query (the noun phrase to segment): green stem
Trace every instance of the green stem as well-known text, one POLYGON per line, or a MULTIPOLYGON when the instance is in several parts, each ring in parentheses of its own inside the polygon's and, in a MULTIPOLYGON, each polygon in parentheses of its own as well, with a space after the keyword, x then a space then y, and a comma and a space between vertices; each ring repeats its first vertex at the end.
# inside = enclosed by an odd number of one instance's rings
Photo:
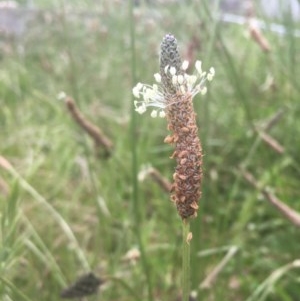
POLYGON ((183 238, 182 259, 182 301, 189 301, 190 287, 190 245, 188 241, 187 240, 190 230, 190 225, 189 220, 184 220, 183 223, 183 238))
MULTIPOLYGON (((138 171, 137 162, 136 137, 136 113, 134 109, 134 103, 132 100, 131 121, 131 130, 130 128, 132 143, 131 142, 132 164, 133 188, 132 202, 134 225, 134 230, 138 243, 141 254, 141 261, 144 271, 147 282, 148 296, 148 301, 154 301, 152 283, 150 265, 147 258, 145 249, 140 228, 141 228, 142 220, 140 210, 140 203, 138 199, 138 182, 137 177, 138 171)), ((131 69, 133 82, 132 83, 132 87, 136 80, 136 68, 135 37, 134 18, 133 14, 134 6, 134 0, 131 0, 130 3, 129 15, 130 23, 131 50, 131 69)))
POLYGON ((0 277, 0 281, 2 282, 11 289, 12 292, 17 296, 18 296, 18 300, 28 301, 32 301, 32 299, 26 296, 22 291, 18 289, 19 288, 5 278, 1 276, 0 277))

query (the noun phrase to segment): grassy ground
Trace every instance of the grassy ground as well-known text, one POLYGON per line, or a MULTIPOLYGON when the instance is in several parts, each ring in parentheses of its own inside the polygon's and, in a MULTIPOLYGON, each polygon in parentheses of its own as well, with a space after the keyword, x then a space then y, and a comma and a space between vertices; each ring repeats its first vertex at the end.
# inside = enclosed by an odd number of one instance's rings
POLYGON ((204 4, 160 5, 135 7, 132 19, 129 4, 106 1, 96 8, 78 3, 72 8, 78 12, 88 9, 92 12, 88 19, 81 14, 64 13, 58 3, 53 14, 40 20, 23 38, 5 42, 0 59, 0 150, 1 160, 0 187, 1 233, 0 256, 0 300, 59 300, 60 291, 79 276, 91 270, 101 277, 116 277, 104 285, 100 296, 92 296, 89 300, 177 300, 180 293, 181 269, 181 222, 167 194, 149 178, 142 182, 136 181, 138 172, 150 164, 171 180, 175 162, 169 159, 173 149, 162 142, 167 133, 165 120, 153 119, 147 114, 140 116, 133 112, 131 91, 136 82, 153 83, 153 73, 158 72, 158 49, 162 37, 170 31, 177 37, 183 55, 187 54, 192 39, 200 40, 192 53, 203 62, 204 70, 214 65, 216 76, 206 96, 196 96, 195 105, 204 153, 205 176, 199 215, 192 223, 193 239, 191 245, 192 289, 198 291, 198 300, 299 300, 300 270, 288 265, 299 258, 299 230, 278 212, 242 175, 241 166, 251 172, 262 187, 267 186, 287 205, 300 212, 299 176, 300 170, 299 40, 291 35, 296 24, 282 20, 290 29, 285 37, 264 31, 272 50, 265 54, 254 40, 245 36, 245 27, 214 22, 204 4), (96 156, 93 142, 71 118, 63 102, 56 99, 61 90, 74 98, 82 113, 101 128, 115 145, 110 159, 96 156), (285 150, 279 153, 260 138, 256 128, 261 127, 278 112, 283 113, 268 132, 285 150), (234 247, 237 248, 210 288, 200 288, 203 281, 234 247), (124 260, 125 253, 137 247, 144 255, 142 260, 124 260), (134 37, 130 32, 130 22, 134 20, 134 37), (14 167, 9 168, 3 158, 14 167), (268 86, 268 77, 274 78, 268 86))

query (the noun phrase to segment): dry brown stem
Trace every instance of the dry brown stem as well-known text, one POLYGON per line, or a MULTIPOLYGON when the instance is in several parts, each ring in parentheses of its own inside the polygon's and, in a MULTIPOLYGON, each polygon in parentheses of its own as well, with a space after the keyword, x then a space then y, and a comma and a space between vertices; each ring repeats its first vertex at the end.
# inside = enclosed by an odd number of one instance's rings
MULTIPOLYGON (((9 193, 9 186, 4 179, 0 178, 0 193, 5 196, 7 196, 9 193)), ((2 156, 0 156, 0 167, 8 171, 10 171, 12 168, 12 166, 8 160, 2 156)))
POLYGON ((257 126, 255 129, 256 131, 259 135, 262 140, 276 152, 280 154, 282 154, 285 152, 285 148, 275 139, 270 135, 267 132, 279 122, 283 115, 285 111, 284 109, 281 109, 278 111, 261 126, 257 126))
POLYGON ((7 196, 9 193, 9 187, 5 180, 1 178, 0 179, 0 194, 4 195, 2 196, 7 196))
POLYGON ((8 160, 2 156, 0 156, 0 165, 3 169, 8 170, 8 171, 12 169, 12 166, 8 160))
POLYGON ((280 121, 284 114, 286 110, 282 108, 275 113, 275 114, 271 116, 269 120, 264 124, 263 129, 263 130, 267 132, 268 131, 273 127, 278 124, 279 120, 280 121))
POLYGON ((254 187, 259 190, 260 190, 263 195, 269 202, 271 204, 286 218, 293 224, 298 227, 300 227, 300 214, 296 211, 291 208, 280 200, 271 192, 265 187, 261 187, 258 182, 251 173, 248 172, 244 170, 242 170, 242 174, 245 179, 254 187))
POLYGON ((89 136, 94 140, 96 148, 99 149, 100 147, 105 150, 104 151, 104 156, 108 156, 112 153, 113 144, 110 139, 106 137, 100 128, 90 122, 79 110, 76 105, 74 101, 71 97, 67 96, 65 100, 66 105, 72 117, 89 136))
POLYGON ((276 140, 268 134, 264 132, 260 131, 258 131, 259 135, 264 142, 268 145, 275 151, 280 154, 283 154, 285 150, 283 146, 276 140))
POLYGON ((264 52, 269 52, 271 51, 271 47, 268 41, 262 33, 260 29, 256 26, 252 20, 250 20, 250 22, 248 24, 248 29, 251 37, 260 47, 264 52))
POLYGON ((154 181, 165 191, 169 193, 171 189, 172 185, 166 178, 164 178, 158 170, 154 168, 152 168, 149 170, 149 174, 154 181))

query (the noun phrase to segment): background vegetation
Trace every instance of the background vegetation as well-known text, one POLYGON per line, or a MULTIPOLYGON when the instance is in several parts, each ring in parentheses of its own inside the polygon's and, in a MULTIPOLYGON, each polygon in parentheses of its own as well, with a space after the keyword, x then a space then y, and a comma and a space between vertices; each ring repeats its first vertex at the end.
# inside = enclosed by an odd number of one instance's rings
MULTIPOLYGON (((169 159, 173 149, 162 142, 167 133, 165 120, 153 119, 147 114, 140 116, 133 112, 132 87, 139 81, 151 84, 158 69, 158 49, 163 36, 170 32, 176 36, 183 56, 191 60, 202 59, 204 69, 215 68, 216 75, 206 96, 196 96, 195 104, 204 152, 205 175, 199 215, 192 223, 192 289, 198 291, 198 300, 299 300, 300 271, 290 264, 299 258, 300 243, 299 230, 268 203, 259 191, 244 179, 241 166, 251 172, 262 187, 268 186, 275 195, 290 207, 300 212, 300 163, 299 40, 292 33, 298 25, 288 17, 278 20, 288 28, 286 35, 263 31, 272 51, 265 51, 247 34, 247 27, 219 22, 205 1, 185 1, 174 3, 141 4, 131 8, 127 1, 101 1, 98 5, 86 0, 55 3, 40 0, 41 12, 22 37, 1 37, 0 78, 0 185, 1 234, 0 253, 0 300, 58 300, 61 290, 81 275, 91 270, 101 277, 116 277, 100 288, 100 295, 92 296, 91 300, 178 300, 180 293, 181 269, 181 221, 167 193, 148 176, 144 181, 137 181, 138 173, 148 165, 155 167, 164 177, 171 180, 175 162, 169 159), (70 116, 63 101, 56 98, 60 90, 73 97, 82 113, 101 128, 115 145, 110 158, 97 157, 92 141, 70 116), (261 138, 260 129, 277 113, 281 114, 267 133, 284 148, 279 152, 261 138), (209 288, 203 288, 203 282, 229 251, 231 257, 209 288), (142 251, 142 257, 128 259, 128 251, 136 249, 142 251)), ((258 10, 257 16, 264 19, 258 10)))

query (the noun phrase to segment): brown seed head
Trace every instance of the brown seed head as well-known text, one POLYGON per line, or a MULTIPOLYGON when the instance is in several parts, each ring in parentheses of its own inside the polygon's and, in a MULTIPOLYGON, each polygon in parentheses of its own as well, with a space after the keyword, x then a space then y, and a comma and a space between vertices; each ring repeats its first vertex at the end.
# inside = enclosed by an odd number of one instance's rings
POLYGON ((192 98, 200 92, 203 96, 207 90, 205 83, 212 80, 215 74, 214 68, 210 68, 208 72, 203 72, 201 60, 195 62, 196 73, 192 75, 187 74, 188 62, 182 60, 178 50, 177 41, 173 35, 167 34, 163 39, 161 44, 160 67, 160 73, 153 74, 156 82, 153 86, 145 84, 139 83, 133 88, 132 92, 136 99, 134 100, 135 110, 140 114, 146 112, 148 108, 152 108, 151 117, 166 117, 168 124, 167 128, 172 133, 166 137, 164 142, 174 145, 175 149, 170 158, 175 159, 177 164, 173 178, 174 181, 171 188, 171 199, 176 205, 179 215, 184 219, 197 216, 198 202, 201 195, 202 163, 202 150, 198 134, 198 128, 196 122, 196 116, 193 106, 192 98), (153 107, 159 108, 153 110, 153 107))
POLYGON ((172 76, 168 69, 175 66, 176 72, 176 76, 183 74, 183 70, 181 69, 182 61, 178 51, 177 42, 174 36, 168 34, 164 38, 161 45, 161 49, 160 66, 162 82, 165 99, 167 106, 165 110, 168 123, 168 129, 172 130, 172 135, 167 137, 165 142, 175 144, 175 151, 172 157, 176 159, 177 164, 175 172, 173 176, 174 182, 172 188, 171 199, 176 205, 179 215, 184 219, 197 216, 198 202, 201 195, 202 161, 202 149, 198 135, 198 129, 196 123, 196 115, 194 111, 191 93, 185 91, 184 87, 173 85, 172 76))

